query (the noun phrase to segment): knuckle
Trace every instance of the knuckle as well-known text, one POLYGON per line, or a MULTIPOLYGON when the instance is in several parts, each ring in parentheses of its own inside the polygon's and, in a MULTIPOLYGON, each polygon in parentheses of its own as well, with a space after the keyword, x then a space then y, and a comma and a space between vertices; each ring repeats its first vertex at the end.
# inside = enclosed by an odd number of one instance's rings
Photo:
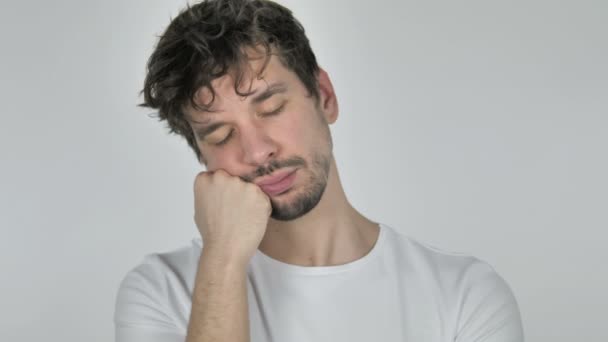
POLYGON ((214 171, 214 176, 218 177, 219 178, 228 176, 228 174, 225 170, 221 169, 217 169, 219 170, 214 171))
POLYGON ((247 191, 255 193, 259 192, 263 192, 262 191, 259 186, 253 183, 245 182, 244 181, 244 186, 247 191))
POLYGON ((194 182, 194 186, 197 187, 204 183, 209 177, 209 175, 207 172, 203 171, 204 172, 199 172, 196 176, 194 182))

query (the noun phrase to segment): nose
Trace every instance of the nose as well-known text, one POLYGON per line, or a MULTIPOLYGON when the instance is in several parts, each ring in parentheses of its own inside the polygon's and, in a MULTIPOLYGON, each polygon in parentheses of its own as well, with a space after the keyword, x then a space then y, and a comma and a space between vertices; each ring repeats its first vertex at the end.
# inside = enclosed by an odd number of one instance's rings
POLYGON ((249 164, 256 166, 266 165, 276 154, 278 149, 277 145, 264 130, 252 124, 251 126, 241 129, 241 140, 243 155, 243 162, 249 164))

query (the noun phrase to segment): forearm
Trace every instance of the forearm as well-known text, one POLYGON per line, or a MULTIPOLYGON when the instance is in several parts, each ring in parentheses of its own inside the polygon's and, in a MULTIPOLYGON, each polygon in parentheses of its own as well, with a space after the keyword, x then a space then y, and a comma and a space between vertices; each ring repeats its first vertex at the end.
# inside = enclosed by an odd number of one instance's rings
POLYGON ((199 262, 192 300, 192 306, 186 342, 249 342, 249 322, 246 279, 247 280, 246 265, 241 262, 232 262, 215 254, 205 252, 204 247, 199 262))

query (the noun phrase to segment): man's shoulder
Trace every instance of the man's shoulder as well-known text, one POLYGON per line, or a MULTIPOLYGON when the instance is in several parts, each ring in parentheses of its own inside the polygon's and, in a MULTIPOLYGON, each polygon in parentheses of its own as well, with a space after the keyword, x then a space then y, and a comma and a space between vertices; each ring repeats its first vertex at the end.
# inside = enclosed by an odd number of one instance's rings
POLYGON ((123 279, 121 287, 127 286, 151 289, 158 291, 163 289, 167 290, 169 285, 178 285, 186 290, 191 287, 194 280, 196 269, 200 254, 202 243, 200 238, 193 238, 190 243, 167 251, 150 253, 143 256, 142 260, 131 268, 127 273, 123 279))
POLYGON ((189 243, 166 251, 151 253, 144 256, 143 260, 139 266, 146 265, 163 269, 170 269, 175 271, 184 268, 189 268, 196 265, 199 259, 202 246, 202 242, 200 238, 193 238, 189 243))
POLYGON ((449 250, 435 246, 389 227, 387 239, 390 246, 388 250, 393 259, 409 274, 419 278, 437 282, 461 290, 474 284, 503 282, 502 278, 491 264, 480 258, 471 254, 449 250))
POLYGON ((388 242, 391 246, 390 250, 409 263, 421 264, 427 266, 433 265, 442 269, 458 269, 467 268, 473 265, 492 267, 484 261, 470 254, 446 249, 435 246, 415 237, 391 227, 392 226, 383 225, 387 230, 387 238, 388 242))
POLYGON ((393 229, 393 243, 392 254, 397 256, 404 268, 410 282, 417 282, 417 286, 427 292, 433 292, 433 298, 438 298, 442 304, 455 318, 455 327, 458 337, 455 341, 465 341, 480 340, 482 336, 492 336, 491 341, 523 341, 523 336, 521 319, 517 302, 511 288, 500 274, 487 262, 473 255, 445 250, 420 241, 397 231, 393 229))
POLYGON ((201 244, 200 239, 192 239, 191 243, 168 251, 148 254, 144 256, 142 260, 128 271, 120 283, 116 297, 114 320, 117 326, 123 327, 132 326, 154 326, 158 329, 166 329, 173 332, 188 316, 188 301, 193 289, 197 265, 200 254, 201 244))

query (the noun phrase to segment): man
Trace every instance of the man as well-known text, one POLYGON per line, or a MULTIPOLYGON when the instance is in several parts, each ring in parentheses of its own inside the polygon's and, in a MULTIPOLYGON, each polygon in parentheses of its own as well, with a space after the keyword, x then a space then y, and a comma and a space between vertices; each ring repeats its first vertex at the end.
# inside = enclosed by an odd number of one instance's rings
POLYGON ((283 6, 264 0, 208 0, 186 9, 170 23, 150 58, 144 89, 145 105, 159 110, 160 119, 168 121, 171 131, 183 135, 207 171, 199 173, 194 182, 195 222, 202 238, 193 240, 193 245, 165 253, 148 255, 143 262, 127 274, 120 287, 115 311, 116 339, 120 342, 228 341, 232 342, 367 341, 468 341, 505 342, 524 340, 517 304, 507 284, 486 263, 469 256, 443 252, 420 243, 383 224, 369 220, 350 205, 343 191, 332 151, 332 141, 328 125, 337 121, 338 103, 328 74, 318 66, 302 27, 283 6))

